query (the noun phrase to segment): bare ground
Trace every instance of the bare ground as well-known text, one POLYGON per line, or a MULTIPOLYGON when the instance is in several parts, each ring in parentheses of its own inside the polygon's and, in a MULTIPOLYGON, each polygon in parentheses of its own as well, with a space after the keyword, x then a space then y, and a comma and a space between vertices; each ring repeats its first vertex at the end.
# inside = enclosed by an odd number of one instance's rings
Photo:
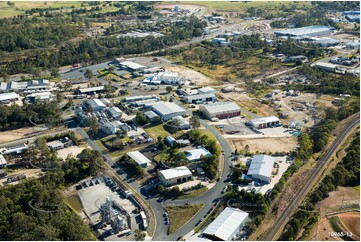
POLYGON ((178 72, 180 76, 190 80, 194 82, 198 85, 202 86, 203 85, 207 85, 215 82, 213 80, 206 76, 194 70, 185 67, 179 66, 175 66, 177 67, 167 67, 166 70, 169 71, 174 72, 178 72))
POLYGON ((0 132, 0 143, 3 143, 20 139, 26 138, 27 136, 36 132, 36 128, 34 127, 29 127, 27 128, 21 128, 19 129, 6 131, 0 132))
POLYGON ((244 150, 246 145, 250 147, 249 151, 253 153, 257 151, 262 152, 288 152, 294 150, 294 149, 297 145, 297 138, 295 137, 286 137, 282 138, 263 138, 259 139, 239 140, 231 140, 231 144, 232 144, 234 149, 243 150, 244 150))
POLYGON ((360 236, 360 212, 346 212, 348 213, 343 213, 338 215, 338 216, 347 229, 359 238, 360 236))

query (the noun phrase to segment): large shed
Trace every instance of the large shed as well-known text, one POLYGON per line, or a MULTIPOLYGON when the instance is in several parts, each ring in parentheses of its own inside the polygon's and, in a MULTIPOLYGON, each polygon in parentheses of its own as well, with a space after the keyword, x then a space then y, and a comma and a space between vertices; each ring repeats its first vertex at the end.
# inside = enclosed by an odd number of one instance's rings
POLYGON ((241 111, 240 107, 235 103, 233 102, 218 102, 216 103, 208 104, 199 106, 199 109, 208 119, 217 118, 221 119, 234 117, 240 115, 241 111))
POLYGON ((264 155, 256 155, 252 157, 252 159, 247 175, 251 176, 253 180, 257 180, 261 182, 270 183, 272 176, 273 167, 275 162, 275 158, 270 156, 264 155))
POLYGON ((133 152, 128 152, 127 155, 132 159, 140 166, 144 168, 146 168, 151 161, 141 153, 138 151, 131 151, 133 152))
POLYGON ((248 213, 236 208, 226 207, 218 217, 204 230, 203 234, 212 240, 230 241, 235 238, 235 237, 245 225, 248 220, 249 215, 248 213))
POLYGON ((273 126, 279 125, 280 121, 276 116, 270 116, 268 117, 259 118, 255 119, 251 119, 248 123, 250 125, 254 127, 255 128, 262 129, 260 128, 265 128, 273 126))
POLYGON ((179 183, 185 182, 192 179, 192 174, 190 170, 186 167, 185 166, 182 166, 178 167, 165 170, 159 171, 159 176, 162 183, 167 186, 179 183))

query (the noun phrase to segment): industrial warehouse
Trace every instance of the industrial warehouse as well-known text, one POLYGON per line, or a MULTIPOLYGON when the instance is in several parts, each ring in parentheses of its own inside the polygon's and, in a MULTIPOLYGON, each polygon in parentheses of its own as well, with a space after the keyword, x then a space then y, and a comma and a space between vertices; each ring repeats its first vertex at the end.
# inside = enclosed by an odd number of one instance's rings
POLYGON ((188 181, 192 179, 192 174, 190 170, 186 167, 185 166, 181 166, 179 167, 173 168, 160 171, 159 172, 160 181, 165 185, 167 186, 171 185, 188 181))
POLYGON ((230 241, 234 239, 240 231, 245 225, 248 220, 248 213, 236 208, 226 207, 210 225, 204 230, 203 235, 208 238, 212 240, 219 241, 230 241))
POLYGON ((214 103, 210 104, 202 105, 199 106, 199 110, 203 113, 203 115, 209 119, 216 118, 220 119, 229 118, 237 116, 239 116, 241 111, 240 107, 235 103, 233 102, 217 102, 219 103, 214 103))
POLYGON ((292 37, 290 38, 299 37, 303 37, 307 36, 312 37, 316 37, 329 36, 334 30, 334 28, 330 28, 325 26, 320 26, 316 25, 314 26, 310 26, 298 28, 290 29, 279 31, 275 31, 274 34, 278 37, 292 37))
POLYGON ((261 182, 268 183, 271 181, 272 175, 273 166, 275 162, 275 160, 273 157, 265 155, 256 155, 252 157, 252 159, 247 175, 252 177, 253 180, 257 180, 261 182))
POLYGON ((183 116, 186 114, 186 110, 183 109, 183 108, 172 102, 159 102, 153 105, 152 104, 152 108, 155 113, 160 116, 163 121, 167 121, 177 116, 183 116))
POLYGON ((129 152, 126 154, 140 166, 144 168, 146 168, 151 161, 141 153, 138 151, 131 151, 133 152, 129 152))
POLYGON ((277 126, 281 125, 280 124, 280 122, 278 118, 274 116, 269 116, 271 117, 265 117, 261 118, 253 119, 248 122, 248 125, 252 126, 252 127, 260 129, 265 128, 277 126))

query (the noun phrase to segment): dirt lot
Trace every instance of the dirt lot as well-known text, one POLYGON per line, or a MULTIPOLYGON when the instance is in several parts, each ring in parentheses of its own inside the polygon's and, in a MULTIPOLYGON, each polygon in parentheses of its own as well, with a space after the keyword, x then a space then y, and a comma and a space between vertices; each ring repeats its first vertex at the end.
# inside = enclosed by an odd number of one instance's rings
MULTIPOLYGON (((328 198, 321 201, 317 209, 321 209, 321 218, 318 223, 314 228, 308 240, 337 240, 341 241, 342 239, 339 237, 331 237, 329 233, 334 231, 325 215, 328 213, 334 212, 340 210, 340 208, 347 209, 354 206, 352 204, 359 204, 360 198, 359 191, 358 191, 352 187, 339 187, 338 190, 330 193, 328 198)), ((355 215, 352 215, 349 220, 354 221, 350 224, 357 226, 358 230, 358 235, 359 237, 359 213, 357 213, 358 219, 358 224, 355 224, 355 219, 356 221, 355 215)), ((346 221, 342 220, 346 227, 351 221, 346 221)), ((342 219, 347 215, 337 215, 342 219)), ((356 231, 349 229, 357 235, 356 231)), ((350 214, 349 212, 344 214, 350 214)))
POLYGON ((167 67, 165 71, 178 72, 180 76, 190 80, 200 86, 214 83, 214 81, 202 74, 198 72, 188 68, 181 66, 178 66, 174 67, 167 67))
MULTIPOLYGON (((181 9, 185 9, 189 10, 194 11, 198 9, 204 9, 205 7, 199 5, 187 4, 177 4, 181 9)), ((175 3, 173 4, 159 4, 155 6, 155 8, 160 9, 166 8, 171 9, 173 9, 176 4, 175 3)))
POLYGON ((294 150, 297 144, 297 138, 295 137, 285 137, 283 138, 263 138, 259 139, 239 140, 231 140, 231 144, 233 145, 233 149, 244 150, 246 145, 250 146, 249 151, 252 152, 257 152, 255 151, 264 152, 288 152, 294 150))
POLYGON ((242 108, 256 114, 260 116, 269 116, 273 115, 280 116, 285 113, 288 113, 288 116, 279 118, 283 124, 289 124, 292 120, 298 123, 302 121, 307 119, 309 121, 303 127, 308 127, 313 126, 323 112, 318 111, 323 107, 333 107, 332 101, 333 97, 327 95, 323 95, 319 97, 315 94, 303 93, 299 96, 286 96, 281 93, 273 95, 273 99, 280 99, 270 106, 266 104, 262 104, 255 98, 253 98, 246 94, 242 93, 231 92, 229 93, 222 93, 222 96, 226 99, 230 99, 237 102, 240 106, 242 108))
MULTIPOLYGON (((20 170, 10 173, 4 178, 0 179, 0 186, 3 186, 4 184, 4 182, 6 182, 8 177, 15 175, 25 174, 26 176, 26 178, 33 177, 39 178, 40 177, 44 174, 41 170, 42 169, 27 169, 25 170, 20 170)), ((11 185, 15 185, 19 183, 19 181, 14 182, 10 183, 11 185)))
POLYGON ((66 148, 58 150, 57 153, 58 157, 63 159, 65 160, 69 154, 74 157, 75 157, 82 152, 85 148, 89 148, 89 146, 85 147, 73 146, 71 146, 66 148))
POLYGON ((19 129, 6 131, 0 132, 0 143, 3 143, 11 141, 25 138, 30 135, 32 135, 39 130, 36 129, 38 128, 32 127, 28 127, 30 128, 21 128, 19 129))
POLYGON ((338 215, 338 216, 347 229, 358 237, 360 237, 360 213, 358 212, 349 212, 347 213, 343 213, 338 215))

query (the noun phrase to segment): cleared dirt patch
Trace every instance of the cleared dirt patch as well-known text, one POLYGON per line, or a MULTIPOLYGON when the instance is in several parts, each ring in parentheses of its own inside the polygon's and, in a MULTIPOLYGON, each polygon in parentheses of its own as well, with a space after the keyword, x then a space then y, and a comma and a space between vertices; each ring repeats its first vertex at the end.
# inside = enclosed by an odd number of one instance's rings
POLYGON ((20 139, 26 138, 28 135, 33 134, 36 132, 36 128, 34 127, 31 127, 27 128, 18 128, 20 129, 6 131, 0 132, 0 143, 3 143, 20 139))
MULTIPOLYGON (((4 178, 0 179, 0 186, 4 185, 4 182, 6 182, 8 177, 12 177, 11 176, 23 174, 27 176, 25 177, 28 178, 33 177, 38 178, 44 175, 44 172, 41 171, 41 169, 28 169, 24 170, 18 170, 14 172, 8 173, 8 175, 4 178)), ((9 184, 14 185, 15 185, 19 183, 19 181, 16 181, 9 184)))
POLYGON ((360 213, 358 212, 346 212, 348 213, 343 213, 338 215, 345 227, 351 232, 359 238, 360 236, 360 213))
POLYGON ((206 85, 212 83, 214 83, 215 82, 206 76, 194 70, 186 68, 181 66, 176 66, 178 67, 167 67, 166 70, 169 71, 174 72, 178 72, 180 76, 190 80, 194 82, 196 82, 197 85, 206 85))
MULTIPOLYGON (((328 219, 325 215, 329 213, 339 211, 343 209, 347 210, 358 206, 360 200, 359 191, 352 187, 338 187, 337 190, 329 193, 329 197, 323 200, 318 204, 317 209, 320 211, 321 217, 319 221, 315 226, 310 234, 309 238, 306 240, 319 241, 329 240, 333 241, 337 240, 341 242, 342 238, 336 236, 330 236, 330 232, 335 232, 330 223, 328 219)), ((357 226, 359 227, 359 223, 357 226)), ((353 232, 352 230, 349 231, 353 232)))
POLYGON ((297 138, 295 137, 286 137, 282 138, 263 138, 259 139, 239 140, 231 140, 231 142, 234 148, 240 150, 245 150, 246 145, 250 146, 249 147, 249 151, 253 153, 257 151, 262 152, 288 152, 294 150, 294 149, 297 145, 297 138))
POLYGON ((71 146, 66 148, 58 150, 57 153, 58 157, 63 159, 65 160, 69 154, 74 157, 75 157, 83 151, 83 150, 88 147, 85 147, 71 146))

